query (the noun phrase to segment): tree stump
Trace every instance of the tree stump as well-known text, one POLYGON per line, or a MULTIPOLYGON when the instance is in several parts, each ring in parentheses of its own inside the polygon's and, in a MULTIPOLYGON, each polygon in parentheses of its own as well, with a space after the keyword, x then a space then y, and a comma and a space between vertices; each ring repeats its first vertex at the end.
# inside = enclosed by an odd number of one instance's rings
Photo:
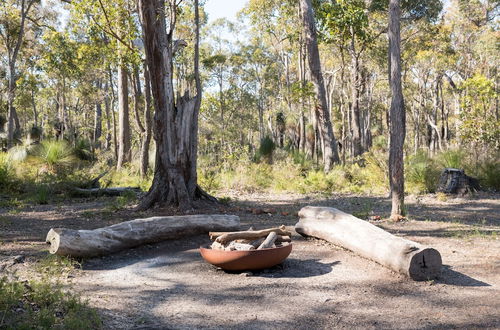
POLYGON ((437 191, 449 194, 465 194, 469 192, 474 192, 480 190, 480 186, 478 180, 474 178, 470 177, 466 175, 463 169, 445 168, 442 172, 440 177, 438 186, 437 191))

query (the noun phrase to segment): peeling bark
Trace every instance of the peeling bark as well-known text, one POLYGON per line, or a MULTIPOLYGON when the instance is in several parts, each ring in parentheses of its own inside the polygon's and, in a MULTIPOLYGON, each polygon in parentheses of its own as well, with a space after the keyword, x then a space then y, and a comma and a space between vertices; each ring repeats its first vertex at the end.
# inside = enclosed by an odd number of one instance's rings
POLYGON ((164 205, 177 206, 182 209, 192 209, 196 200, 200 199, 217 200, 203 191, 197 184, 197 179, 198 117, 201 98, 201 85, 199 73, 199 24, 198 1, 195 0, 195 20, 196 30, 194 64, 194 71, 196 86, 195 95, 191 96, 187 90, 182 97, 175 98, 173 82, 173 32, 175 25, 176 2, 172 0, 169 4, 171 18, 168 32, 166 23, 165 8, 165 2, 158 0, 139 0, 139 9, 143 31, 147 62, 151 80, 151 89, 154 101, 155 114, 154 119, 154 136, 156 143, 156 161, 153 182, 151 187, 138 206, 138 210, 143 210, 158 205, 164 205))

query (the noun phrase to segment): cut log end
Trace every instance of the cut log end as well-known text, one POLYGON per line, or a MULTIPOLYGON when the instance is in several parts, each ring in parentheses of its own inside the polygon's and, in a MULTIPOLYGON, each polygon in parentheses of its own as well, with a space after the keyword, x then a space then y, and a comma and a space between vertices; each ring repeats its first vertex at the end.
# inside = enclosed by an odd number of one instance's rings
POLYGON ((436 249, 430 248, 424 248, 418 252, 413 255, 410 262, 409 271, 409 275, 413 280, 420 281, 431 280, 436 278, 441 274, 442 261, 440 253, 436 249))
POLYGON ((46 243, 51 245, 50 246, 49 251, 51 254, 56 254, 56 253, 59 249, 60 243, 60 239, 59 230, 57 229, 50 229, 50 230, 47 235, 46 239, 46 243))

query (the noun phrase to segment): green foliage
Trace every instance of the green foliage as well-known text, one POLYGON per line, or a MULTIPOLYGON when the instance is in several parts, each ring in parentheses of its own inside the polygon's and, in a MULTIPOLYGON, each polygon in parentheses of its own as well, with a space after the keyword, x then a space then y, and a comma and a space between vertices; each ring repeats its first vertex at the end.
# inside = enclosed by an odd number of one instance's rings
POLYGON ((454 168, 463 169, 467 162, 466 158, 467 154, 461 150, 457 150, 452 149, 439 153, 437 156, 437 160, 438 164, 445 168, 454 168))
POLYGON ((74 153, 76 157, 80 160, 89 161, 93 159, 94 157, 92 151, 91 142, 86 139, 79 139, 78 141, 77 139, 74 149, 74 153))
POLYGON ((35 186, 35 190, 32 199, 36 204, 48 204, 50 192, 49 186, 42 184, 35 186))
POLYGON ((52 284, 46 280, 25 282, 11 281, 4 277, 0 279, 0 309, 2 316, 0 319, 0 328, 13 329, 52 329, 56 328, 75 329, 96 329, 101 328, 101 322, 95 310, 91 309, 86 302, 82 301, 80 297, 74 294, 63 291, 62 286, 58 284, 52 284))
POLYGON ((342 45, 352 38, 356 38, 363 42, 370 41, 370 35, 368 15, 365 6, 365 2, 357 0, 354 1, 340 0, 329 2, 322 2, 317 11, 321 25, 322 38, 330 42, 340 42, 342 45))
POLYGON ((433 159, 428 156, 427 152, 420 150, 414 155, 412 155, 407 158, 405 166, 405 171, 406 191, 413 193, 432 193, 436 191, 440 173, 439 167, 433 159))
POLYGON ((2 190, 8 187, 12 182, 12 169, 9 160, 9 155, 5 153, 1 152, 0 153, 0 190, 2 190))
POLYGON ((64 141, 46 140, 42 142, 34 149, 33 154, 37 161, 41 164, 46 167, 47 170, 52 173, 62 173, 69 169, 76 164, 76 160, 72 148, 64 141))
POLYGON ((496 101, 498 94, 495 89, 495 83, 493 79, 489 79, 479 73, 461 83, 460 87, 463 91, 461 103, 462 109, 460 116, 461 122, 459 132, 461 138, 464 143, 476 143, 490 146, 497 151, 500 146, 500 123, 496 117, 496 101))
POLYGON ((266 136, 260 141, 260 145, 258 151, 257 159, 261 157, 264 157, 268 163, 272 163, 272 159, 273 153, 276 148, 276 146, 273 140, 269 136, 266 136))
POLYGON ((491 189, 496 191, 500 191, 500 157, 493 157, 492 159, 488 159, 484 161, 479 165, 478 174, 481 186, 485 188, 491 189))

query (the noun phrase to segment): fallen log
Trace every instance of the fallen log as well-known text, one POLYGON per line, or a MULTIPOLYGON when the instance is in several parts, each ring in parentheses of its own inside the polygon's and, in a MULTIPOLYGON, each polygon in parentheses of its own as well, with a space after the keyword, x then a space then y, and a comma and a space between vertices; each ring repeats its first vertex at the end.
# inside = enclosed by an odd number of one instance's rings
POLYGON ((88 197, 93 196, 119 196, 123 195, 127 193, 132 193, 136 194, 141 192, 140 188, 132 187, 123 187, 101 188, 87 188, 89 189, 82 188, 78 188, 74 187, 74 194, 80 196, 84 196, 88 197))
POLYGON ((334 208, 306 206, 299 211, 300 219, 294 229, 303 236, 310 236, 326 240, 334 244, 350 250, 366 258, 374 261, 395 271, 406 275, 415 280, 426 280, 436 278, 440 274, 442 262, 440 253, 436 250, 419 244, 406 239, 395 236, 367 222, 334 208))
POLYGON ((246 231, 232 232, 210 232, 209 235, 211 240, 215 240, 220 243, 224 244, 230 241, 242 239, 247 240, 254 240, 262 237, 266 237, 270 232, 274 232, 278 235, 285 236, 291 236, 291 233, 285 229, 285 226, 281 226, 278 228, 273 228, 261 230, 246 231))
POLYGON ((46 238, 46 242, 51 245, 49 251, 53 254, 77 257, 89 257, 108 254, 145 244, 158 242, 170 239, 176 239, 185 236, 200 234, 215 230, 237 230, 240 225, 239 217, 232 215, 190 215, 188 216, 178 216, 156 217, 132 220, 105 227, 92 230, 77 230, 62 228, 54 228, 49 231, 46 238))

